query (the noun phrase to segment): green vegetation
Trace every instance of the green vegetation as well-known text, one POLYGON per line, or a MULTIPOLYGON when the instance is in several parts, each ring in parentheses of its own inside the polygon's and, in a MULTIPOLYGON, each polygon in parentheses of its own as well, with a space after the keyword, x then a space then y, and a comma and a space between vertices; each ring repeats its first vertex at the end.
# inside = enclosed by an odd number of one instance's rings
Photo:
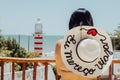
POLYGON ((116 50, 120 50, 120 26, 118 26, 118 27, 115 31, 115 32, 111 38, 113 46, 113 49, 116 50))
MULTIPOLYGON (((25 58, 32 58, 37 57, 40 55, 38 53, 30 52, 26 52, 26 50, 19 45, 21 44, 17 43, 17 41, 13 38, 12 40, 9 36, 6 40, 1 34, 0 37, 0 56, 3 57, 12 57, 25 58)), ((22 63, 15 63, 15 70, 18 71, 22 70, 22 63)), ((32 63, 26 63, 26 69, 27 69, 32 66, 32 63)))

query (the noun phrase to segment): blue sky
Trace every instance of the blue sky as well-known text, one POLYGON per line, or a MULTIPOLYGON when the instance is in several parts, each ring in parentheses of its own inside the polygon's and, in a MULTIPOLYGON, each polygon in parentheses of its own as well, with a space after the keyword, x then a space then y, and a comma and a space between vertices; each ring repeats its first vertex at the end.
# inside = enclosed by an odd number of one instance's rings
POLYGON ((100 28, 104 29, 105 31, 110 33, 114 33, 114 31, 120 23, 120 0, 0 0, 0 29, 2 30, 2 34, 21 34, 32 35, 30 34, 34 33, 34 27, 36 20, 39 17, 41 19, 43 26, 43 32, 47 35, 64 35, 68 30, 68 25, 70 17, 70 16, 74 10, 75 10, 82 7, 88 9, 91 13, 93 17, 94 22, 94 26, 100 28))

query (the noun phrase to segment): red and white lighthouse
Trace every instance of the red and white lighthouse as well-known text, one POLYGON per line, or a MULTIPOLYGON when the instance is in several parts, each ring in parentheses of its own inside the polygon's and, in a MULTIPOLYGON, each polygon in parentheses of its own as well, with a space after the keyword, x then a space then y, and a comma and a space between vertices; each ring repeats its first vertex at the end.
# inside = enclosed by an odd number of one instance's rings
POLYGON ((43 37, 42 32, 43 34, 42 29, 42 24, 39 18, 38 17, 36 24, 35 22, 35 27, 34 40, 34 51, 40 54, 40 56, 42 56, 43 46, 43 37))

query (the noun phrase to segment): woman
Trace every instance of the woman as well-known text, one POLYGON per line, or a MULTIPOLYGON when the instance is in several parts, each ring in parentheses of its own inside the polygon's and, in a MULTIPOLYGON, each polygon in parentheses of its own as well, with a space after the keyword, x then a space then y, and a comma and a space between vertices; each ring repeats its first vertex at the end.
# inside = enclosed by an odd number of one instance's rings
MULTIPOLYGON (((62 39, 58 41, 56 45, 55 55, 56 59, 56 66, 58 75, 62 76, 61 77, 61 80, 97 80, 94 78, 87 78, 74 73, 68 70, 62 61, 61 56, 61 45, 63 41, 62 40, 62 39)), ((83 8, 80 8, 76 10, 76 12, 75 10, 71 16, 69 23, 69 30, 77 26, 93 26, 93 20, 91 15, 89 11, 83 8)))

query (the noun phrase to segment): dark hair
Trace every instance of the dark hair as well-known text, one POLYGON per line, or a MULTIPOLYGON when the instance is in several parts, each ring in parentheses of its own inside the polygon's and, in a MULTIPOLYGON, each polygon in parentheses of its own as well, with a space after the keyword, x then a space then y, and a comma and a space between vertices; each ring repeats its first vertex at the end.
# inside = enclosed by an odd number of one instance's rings
POLYGON ((93 25, 93 20, 91 15, 89 11, 83 8, 80 8, 76 10, 76 12, 75 10, 71 16, 69 23, 69 29, 72 29, 73 27, 80 26, 93 26, 94 24, 93 25))

